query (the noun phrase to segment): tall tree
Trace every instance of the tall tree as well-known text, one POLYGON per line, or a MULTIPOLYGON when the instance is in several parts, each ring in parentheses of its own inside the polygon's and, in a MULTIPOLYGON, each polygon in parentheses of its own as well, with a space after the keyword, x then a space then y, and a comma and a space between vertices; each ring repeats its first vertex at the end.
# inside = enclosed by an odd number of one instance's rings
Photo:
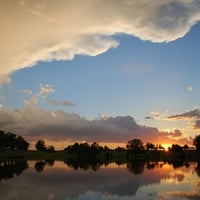
POLYGON ((143 142, 139 139, 135 139, 128 141, 128 142, 126 146, 128 150, 137 152, 145 150, 144 149, 143 142))
POLYGON ((29 145, 30 145, 23 137, 19 136, 16 138, 16 148, 19 150, 28 150, 29 145))
POLYGON ((49 152, 55 152, 55 150, 54 146, 50 145, 52 146, 49 146, 45 149, 49 152))
POLYGON ((147 144, 146 142, 146 149, 149 150, 154 150, 155 149, 155 145, 152 143, 148 142, 147 144))
POLYGON ((9 147, 9 149, 15 150, 16 148, 17 150, 16 145, 17 144, 16 137, 17 137, 16 134, 9 132, 7 134, 6 132, 7 139, 8 137, 8 142, 7 143, 9 147))
POLYGON ((193 141, 193 145, 195 145, 196 149, 199 150, 200 150, 200 135, 199 135, 195 137, 193 141))
POLYGON ((29 143, 22 137, 10 132, 6 133, 5 132, 0 130, 0 149, 5 150, 27 150, 29 146, 29 143))
POLYGON ((39 151, 46 151, 47 147, 46 149, 45 142, 42 140, 38 140, 35 146, 35 148, 39 151))
POLYGON ((7 138, 4 132, 5 131, 0 130, 0 149, 6 149, 7 147, 7 138))
POLYGON ((171 149, 172 152, 182 152, 183 149, 180 145, 176 144, 172 144, 171 149))

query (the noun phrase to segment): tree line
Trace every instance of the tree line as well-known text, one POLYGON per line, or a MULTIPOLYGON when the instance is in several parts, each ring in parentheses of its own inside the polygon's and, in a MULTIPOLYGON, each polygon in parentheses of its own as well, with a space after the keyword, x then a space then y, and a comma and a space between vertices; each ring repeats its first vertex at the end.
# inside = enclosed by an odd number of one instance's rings
MULTIPOLYGON (((165 148, 160 144, 155 144, 148 142, 145 144, 143 143, 141 139, 131 139, 133 140, 129 140, 126 145, 126 148, 120 147, 115 148, 116 151, 125 150, 137 152, 141 152, 147 150, 147 151, 152 150, 165 150, 165 148)), ((93 142, 92 144, 88 144, 87 142, 80 143, 76 142, 75 143, 64 148, 64 150, 68 152, 69 154, 73 152, 75 152, 79 154, 87 152, 88 153, 97 153, 103 150, 109 150, 109 147, 105 146, 103 147, 98 144, 99 143, 93 142)), ((55 151, 55 147, 51 146, 46 147, 45 142, 42 140, 38 140, 35 146, 38 151, 55 151)), ((177 144, 172 144, 170 148, 167 150, 174 152, 178 151, 185 150, 189 149, 189 146, 186 144, 182 146, 177 144)), ((194 138, 193 143, 194 147, 195 146, 197 150, 200 150, 200 135, 198 135, 194 138)))
MULTIPOLYGON (((0 131, 0 150, 28 150, 30 144, 21 136, 17 136, 16 134, 9 132, 5 132, 1 130, 0 131)), ((72 145, 70 145, 64 148, 64 150, 70 154, 71 153, 83 154, 87 152, 89 154, 94 154, 99 152, 103 150, 108 150, 110 149, 106 146, 102 147, 98 143, 94 142, 91 144, 86 143, 88 142, 80 143, 76 142, 72 145)), ((139 139, 132 139, 127 142, 126 148, 118 147, 114 150, 118 151, 127 150, 130 152, 134 152, 138 153, 148 150, 146 151, 155 150, 164 150, 164 148, 161 144, 156 145, 152 143, 148 142, 145 144, 139 139)), ((41 151, 51 152, 55 152, 55 147, 51 145, 50 146, 46 146, 44 141, 42 140, 38 140, 35 145, 36 150, 41 151)), ((186 144, 183 146, 181 146, 177 144, 173 144, 171 145, 173 146, 169 147, 169 151, 176 152, 184 150, 186 150, 190 147, 186 144)), ((200 135, 198 135, 193 139, 193 144, 196 148, 196 150, 200 150, 200 135)))
POLYGON ((36 144, 35 145, 36 150, 41 151, 51 152, 55 152, 55 147, 51 145, 50 146, 46 146, 44 141, 42 140, 38 140, 36 144))

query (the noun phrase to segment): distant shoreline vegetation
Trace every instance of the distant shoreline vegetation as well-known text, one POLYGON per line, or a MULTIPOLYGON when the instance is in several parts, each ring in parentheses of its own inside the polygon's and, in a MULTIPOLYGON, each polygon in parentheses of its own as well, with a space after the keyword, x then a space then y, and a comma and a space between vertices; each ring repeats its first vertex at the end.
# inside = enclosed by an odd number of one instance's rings
POLYGON ((38 140, 35 145, 36 150, 28 150, 29 144, 24 138, 13 133, 8 132, 0 131, 0 160, 13 159, 28 159, 32 160, 43 159, 65 160, 67 163, 67 160, 73 161, 78 160, 81 162, 88 162, 93 161, 100 162, 104 162, 111 163, 109 162, 123 163, 128 162, 134 160, 141 160, 164 161, 177 160, 196 161, 200 160, 200 135, 198 135, 194 138, 193 143, 196 149, 192 149, 187 145, 181 146, 177 144, 173 144, 167 151, 161 145, 155 145, 152 143, 148 142, 144 145, 140 139, 133 139, 127 142, 126 148, 119 147, 112 149, 106 146, 102 147, 98 143, 94 142, 91 144, 86 143, 88 142, 80 143, 76 142, 72 145, 65 147, 64 150, 58 151, 55 150, 54 146, 46 146, 44 140, 38 140))

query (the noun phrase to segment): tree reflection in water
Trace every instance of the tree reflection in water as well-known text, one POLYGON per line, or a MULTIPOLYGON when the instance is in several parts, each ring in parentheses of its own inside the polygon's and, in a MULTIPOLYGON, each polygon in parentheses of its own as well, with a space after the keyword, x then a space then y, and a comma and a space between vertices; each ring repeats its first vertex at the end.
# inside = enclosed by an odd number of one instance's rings
MULTIPOLYGON (((87 199, 105 199, 109 200, 114 199, 124 199, 128 200, 132 199, 136 199, 140 200, 145 199, 199 199, 200 195, 199 191, 200 169, 200 160, 196 163, 192 162, 189 165, 186 161, 181 164, 177 165, 172 162, 156 161, 133 160, 121 166, 112 163, 105 168, 104 163, 95 161, 85 162, 78 163, 77 159, 72 160, 63 161, 44 160, 37 161, 28 161, 29 169, 21 176, 11 180, 1 181, 0 188, 0 199, 28 199, 32 200, 39 199, 72 199, 76 200, 87 199), (178 169, 174 167, 183 166, 178 169), (36 174, 36 170, 41 173, 36 174), (77 170, 73 170, 74 166, 77 170), (197 173, 193 173, 195 169, 197 173)), ((4 175, 4 179, 11 179, 22 172, 23 166, 27 167, 26 161, 19 163, 11 161, 13 162, 1 162, 0 169, 2 179, 2 174, 4 175), (8 166, 18 168, 9 173, 10 170, 5 170, 8 166), (19 170, 18 165, 21 169, 21 171, 19 170)))
POLYGON ((80 169, 84 169, 82 170, 86 171, 90 169, 93 169, 91 170, 95 171, 99 170, 102 165, 103 165, 105 164, 97 159, 94 159, 88 160, 81 158, 76 159, 70 158, 72 159, 65 160, 64 163, 76 170, 80 169))
MULTIPOLYGON (((150 170, 152 170, 156 168, 161 168, 167 163, 171 165, 175 169, 185 166, 183 167, 190 168, 190 164, 188 162, 179 160, 164 162, 153 161, 149 161, 145 162, 144 160, 132 160, 131 162, 127 162, 126 166, 128 171, 136 175, 141 175, 144 171, 145 169, 150 170)), ((28 166, 27 162, 26 160, 20 161, 22 160, 18 161, 1 161, 0 164, 0 181, 4 179, 4 180, 13 178, 16 176, 20 175, 28 166)), ((90 161, 83 159, 69 159, 65 161, 62 161, 69 167, 74 168, 72 169, 77 170, 81 169, 85 171, 91 169, 95 171, 99 170, 102 166, 107 166, 108 163, 105 163, 96 159, 90 160, 90 161)), ((50 166, 53 167, 55 160, 39 160, 41 161, 36 161, 34 167, 37 172, 42 172, 44 171, 46 166, 50 166)), ((195 170, 198 176, 200 177, 200 160, 197 162, 195 170)))
POLYGON ((44 171, 44 166, 45 168, 46 162, 44 161, 39 161, 35 163, 35 170, 38 172, 40 172, 44 171))
POLYGON ((26 160, 22 160, 24 161, 1 161, 0 164, 0 182, 3 178, 5 180, 13 178, 16 176, 19 176, 27 167, 28 169, 28 165, 26 160))
POLYGON ((137 175, 138 173, 138 175, 143 173, 144 169, 145 161, 136 160, 138 161, 134 161, 130 163, 127 163, 127 167, 128 171, 137 175))
POLYGON ((200 159, 197 163, 196 169, 195 169, 198 176, 200 177, 200 159))
POLYGON ((40 161, 37 161, 35 164, 35 169, 37 172, 41 172, 44 171, 45 166, 47 165, 52 167, 54 164, 55 160, 44 160, 40 161))
MULTIPOLYGON (((190 167, 190 164, 188 162, 180 160, 176 160, 165 162, 152 161, 136 160, 132 160, 131 162, 127 162, 126 167, 127 165, 127 170, 131 173, 135 174, 136 176, 137 174, 139 175, 143 173, 145 169, 152 170, 155 168, 161 168, 167 163, 171 165, 175 169, 179 168, 184 166, 188 168, 190 167)), ((103 166, 107 166, 108 164, 109 163, 105 163, 97 159, 87 160, 79 158, 80 159, 75 159, 71 158, 64 161, 65 164, 69 167, 74 168, 72 169, 77 170, 81 169, 85 171, 92 169, 93 171, 97 171, 103 166)), ((52 167, 54 164, 55 160, 40 160, 35 163, 35 170, 38 172, 43 172, 45 168, 47 165, 52 167)), ((197 164, 196 171, 199 176, 200 176, 200 161, 198 161, 197 164)), ((116 163, 117 165, 119 164, 117 163, 116 163)))

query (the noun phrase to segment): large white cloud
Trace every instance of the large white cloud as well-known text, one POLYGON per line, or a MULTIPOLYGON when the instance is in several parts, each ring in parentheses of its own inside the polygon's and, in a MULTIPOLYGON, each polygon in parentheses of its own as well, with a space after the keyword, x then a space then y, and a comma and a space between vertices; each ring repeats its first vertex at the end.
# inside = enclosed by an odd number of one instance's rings
POLYGON ((0 74, 1 82, 9 82, 5 76, 19 69, 36 64, 39 61, 64 60, 72 59, 77 54, 94 56, 104 52, 111 48, 117 47, 118 43, 112 36, 121 33, 132 35, 140 38, 143 40, 149 40, 153 42, 166 42, 175 40, 182 37, 189 31, 192 26, 200 20, 200 0, 167 0, 163 1, 157 0, 142 0, 138 1, 132 0, 88 0, 84 1, 80 0, 61 0, 57 1, 53 0, 2 0, 0 3, 0 26, 1 30, 0 39, 0 53, 1 57, 0 62, 0 74))

